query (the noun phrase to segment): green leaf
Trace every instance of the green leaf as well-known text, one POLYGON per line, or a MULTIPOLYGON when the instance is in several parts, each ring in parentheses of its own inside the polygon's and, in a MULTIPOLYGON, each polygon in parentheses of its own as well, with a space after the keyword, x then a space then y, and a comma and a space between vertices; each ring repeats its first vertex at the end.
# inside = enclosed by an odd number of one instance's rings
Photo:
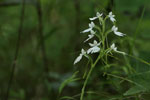
POLYGON ((137 83, 138 84, 139 84, 145 88, 149 90, 150 90, 150 71, 147 72, 139 73, 133 76, 132 75, 130 79, 137 83))
POLYGON ((123 94, 124 96, 133 95, 139 93, 147 91, 145 89, 145 88, 139 86, 135 86, 131 88, 123 94))
POLYGON ((138 10, 141 5, 146 5, 146 0, 125 0, 119 1, 121 0, 115 0, 116 8, 118 11, 127 11, 134 12, 138 11, 138 10))
POLYGON ((131 76, 131 77, 128 78, 133 81, 135 83, 136 83, 134 87, 132 87, 127 91, 123 94, 126 95, 131 95, 142 92, 149 91, 150 89, 150 71, 147 72, 139 73, 131 76))
POLYGON ((64 99, 67 100, 65 99, 69 100, 67 99, 72 100, 76 100, 72 97, 66 96, 63 97, 59 99, 62 100, 64 99))
POLYGON ((61 93, 63 89, 68 83, 76 81, 80 79, 81 78, 75 78, 77 74, 79 71, 76 71, 72 76, 67 79, 60 85, 59 90, 59 95, 61 93))

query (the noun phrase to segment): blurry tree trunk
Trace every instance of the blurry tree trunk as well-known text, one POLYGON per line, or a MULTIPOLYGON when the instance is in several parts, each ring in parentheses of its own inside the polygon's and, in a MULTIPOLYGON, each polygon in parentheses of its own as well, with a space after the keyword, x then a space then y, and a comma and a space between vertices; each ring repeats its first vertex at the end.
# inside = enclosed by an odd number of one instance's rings
POLYGON ((12 68, 9 81, 8 86, 6 93, 6 95, 5 100, 8 100, 9 98, 9 94, 12 83, 14 77, 14 73, 15 71, 18 58, 20 47, 21 40, 21 36, 23 33, 23 24, 24 20, 25 6, 25 0, 22 1, 22 6, 20 20, 20 25, 18 31, 18 36, 16 45, 16 49, 13 62, 12 67, 12 68))
POLYGON ((115 9, 115 5, 114 0, 110 0, 106 9, 109 13, 110 12, 114 10, 115 9))
POLYGON ((80 0, 74 0, 74 4, 76 12, 76 17, 75 15, 76 20, 74 21, 76 21, 75 26, 75 31, 76 29, 75 34, 80 33, 80 0))
POLYGON ((15 6, 20 4, 20 2, 1 2, 0 5, 0 7, 4 7, 15 6))
MULTIPOLYGON (((79 42, 75 40, 78 38, 78 34, 80 33, 80 0, 74 0, 74 5, 76 13, 75 18, 75 31, 73 32, 75 32, 70 39, 70 42, 68 43, 72 43, 73 47, 75 44, 75 43, 79 44, 76 42, 79 42)), ((69 44, 69 45, 70 45, 71 44, 69 44)))
POLYGON ((73 0, 74 5, 75 9, 75 26, 74 30, 75 28, 73 35, 71 36, 69 41, 67 45, 65 46, 68 46, 63 48, 71 48, 72 48, 73 51, 75 48, 79 48, 78 47, 74 45, 78 44, 79 41, 77 41, 78 35, 79 33, 80 35, 80 0, 73 0), (72 46, 72 47, 70 45, 71 42, 72 46))
POLYGON ((38 17, 38 26, 39 36, 41 49, 43 60, 44 65, 45 69, 44 67, 46 73, 50 72, 49 71, 47 58, 46 54, 46 50, 44 41, 43 28, 42 17, 43 17, 42 13, 41 2, 40 0, 37 0, 36 6, 38 17))
MULTIPOLYGON (((16 6, 22 4, 22 0, 12 0, 8 1, 8 0, 7 1, 3 0, 4 1, 0 1, 0 7, 7 7, 16 6)), ((33 4, 35 2, 32 0, 26 0, 26 4, 33 4)))

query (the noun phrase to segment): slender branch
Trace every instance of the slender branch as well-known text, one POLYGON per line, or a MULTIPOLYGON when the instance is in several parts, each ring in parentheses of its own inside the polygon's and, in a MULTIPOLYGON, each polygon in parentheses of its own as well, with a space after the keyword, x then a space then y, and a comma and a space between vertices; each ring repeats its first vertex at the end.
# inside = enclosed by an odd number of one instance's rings
POLYGON ((36 5, 37 12, 38 16, 38 21, 39 23, 38 24, 39 28, 38 26, 39 32, 39 36, 40 40, 41 50, 43 58, 43 62, 45 67, 45 72, 48 73, 49 71, 47 59, 45 46, 44 39, 43 30, 42 17, 43 15, 42 14, 41 1, 39 0, 37 0, 36 5))
MULTIPOLYGON (((0 2, 0 7, 8 7, 17 6, 22 4, 22 1, 20 0, 16 0, 18 1, 6 1, 0 2)), ((26 0, 26 4, 29 4, 33 5, 34 3, 34 1, 32 0, 26 0)))
POLYGON ((6 93, 6 95, 5 100, 8 100, 9 96, 9 92, 11 87, 14 76, 15 68, 16 70, 16 63, 18 59, 18 56, 20 48, 21 37, 23 29, 24 16, 25 8, 25 0, 22 1, 22 6, 20 20, 20 25, 18 29, 18 37, 16 45, 16 49, 14 58, 12 66, 12 68, 9 81, 8 86, 6 93))
POLYGON ((20 2, 8 2, 10 3, 6 2, 2 2, 1 4, 0 2, 0 7, 4 7, 13 6, 20 5, 20 2))

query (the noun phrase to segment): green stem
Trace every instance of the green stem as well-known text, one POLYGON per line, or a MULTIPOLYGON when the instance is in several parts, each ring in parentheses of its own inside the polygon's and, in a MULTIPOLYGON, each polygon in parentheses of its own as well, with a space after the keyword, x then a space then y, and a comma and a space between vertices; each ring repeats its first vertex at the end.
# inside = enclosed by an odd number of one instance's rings
MULTIPOLYGON (((91 67, 86 78, 84 82, 84 84, 82 88, 80 99, 81 100, 83 100, 85 89, 89 78, 94 68, 100 59, 103 55, 103 53, 101 56, 101 51, 98 57, 95 62, 91 64, 91 67)), ((101 38, 102 38, 102 42, 103 48, 102 46, 102 51, 104 51, 105 47, 105 35, 104 37, 105 29, 105 21, 107 18, 104 19, 104 20, 100 18, 99 17, 99 21, 102 22, 102 31, 99 27, 95 26, 95 28, 99 30, 101 38)), ((99 36, 97 36, 99 39, 101 41, 99 36)))
POLYGON ((93 63, 89 71, 85 81, 84 80, 84 85, 83 85, 81 93, 80 100, 83 100, 85 89, 86 86, 89 78, 94 68, 99 60, 100 60, 101 56, 99 55, 95 62, 94 61, 94 65, 93 63))
POLYGON ((83 87, 82 88, 81 97, 80 95, 80 100, 83 100, 84 92, 85 92, 85 88, 87 84, 87 82, 94 68, 95 67, 91 67, 89 72, 88 73, 88 74, 85 81, 83 87))

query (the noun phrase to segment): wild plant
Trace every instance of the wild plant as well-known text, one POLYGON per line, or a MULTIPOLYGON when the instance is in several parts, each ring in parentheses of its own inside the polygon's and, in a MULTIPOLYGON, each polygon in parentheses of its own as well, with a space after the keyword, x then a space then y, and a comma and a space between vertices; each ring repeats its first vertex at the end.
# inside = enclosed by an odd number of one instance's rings
MULTIPOLYGON (((81 34, 87 34, 88 38, 87 39, 83 41, 83 43, 87 43, 88 42, 89 48, 87 49, 82 48, 80 53, 78 57, 75 59, 74 64, 75 65, 81 61, 84 56, 88 61, 87 63, 90 67, 88 72, 86 75, 83 85, 82 90, 81 88, 80 100, 84 100, 85 90, 86 87, 89 79, 93 71, 93 70, 100 61, 104 62, 107 66, 108 62, 108 56, 112 56, 113 58, 113 53, 117 53, 122 55, 125 56, 130 55, 117 49, 116 42, 115 43, 110 41, 108 38, 109 35, 112 35, 123 38, 122 37, 126 36, 127 35, 119 31, 117 26, 116 23, 115 15, 111 12, 107 15, 105 15, 102 13, 97 12, 95 17, 90 18, 88 19, 92 22, 89 23, 89 28, 86 29, 81 32, 81 34), (97 55, 96 59, 93 58, 93 54, 95 54, 97 55), (91 43, 88 41, 92 41, 93 39, 93 43, 91 43)), ((76 76, 77 72, 75 72, 72 77, 64 81, 59 90, 60 93, 66 84, 74 81, 79 80, 79 78, 76 78, 76 76)), ((142 86, 130 80, 126 79, 122 77, 117 76, 109 74, 109 75, 129 82, 135 84, 140 87, 142 87, 142 86)), ((103 72, 105 76, 105 74, 107 73, 103 72)), ((108 68, 103 68, 106 69, 108 68)))
POLYGON ((118 51, 116 45, 115 47, 115 43, 112 43, 110 47, 107 38, 109 34, 114 33, 114 35, 122 37, 126 35, 125 34, 118 31, 118 27, 115 25, 116 19, 115 20, 115 15, 111 12, 107 15, 104 17, 102 13, 97 12, 96 15, 96 17, 90 18, 88 19, 92 22, 90 23, 89 24, 89 28, 81 32, 82 34, 91 33, 87 36, 89 37, 84 41, 84 43, 87 42, 94 37, 98 38, 96 39, 98 40, 94 40, 93 43, 89 43, 90 48, 87 50, 81 49, 81 52, 77 58, 75 59, 74 64, 78 63, 82 58, 82 57, 86 57, 90 62, 90 66, 91 66, 89 71, 84 82, 84 84, 82 88, 81 93, 80 100, 83 100, 85 90, 89 77, 90 77, 93 70, 98 62, 102 59, 106 62, 107 62, 107 57, 110 53, 110 55, 114 52, 119 53, 125 55, 126 55, 126 53, 121 51, 118 51), (106 30, 106 24, 107 26, 106 20, 110 20, 112 23, 112 28, 106 30), (91 55, 95 53, 99 54, 98 55, 97 59, 94 61, 91 56, 91 55), (94 24, 93 20, 94 21, 95 21, 97 20, 99 21, 99 25, 94 24))

